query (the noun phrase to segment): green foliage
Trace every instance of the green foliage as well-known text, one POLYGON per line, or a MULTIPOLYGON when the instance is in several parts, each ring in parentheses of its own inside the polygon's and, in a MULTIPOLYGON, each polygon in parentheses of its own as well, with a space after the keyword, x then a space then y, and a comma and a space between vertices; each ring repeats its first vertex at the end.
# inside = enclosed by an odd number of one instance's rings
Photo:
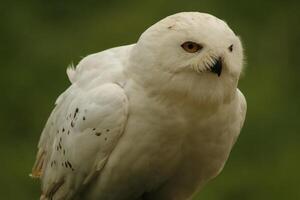
POLYGON ((253 199, 258 200, 273 199, 300 199, 299 181, 300 177, 298 170, 300 166, 300 134, 299 121, 300 93, 298 89, 300 82, 298 75, 300 71, 299 52, 300 36, 299 15, 299 1, 244 1, 232 0, 226 1, 208 0, 178 1, 167 0, 95 1, 47 0, 41 1, 27 0, 29 1, 1 2, 0 35, 0 53, 1 57, 0 78, 1 103, 0 122, 1 138, 0 142, 1 170, 0 189, 1 199, 37 199, 39 195, 39 182, 31 180, 28 176, 35 158, 36 148, 40 133, 57 97, 69 84, 65 74, 66 66, 73 62, 77 63, 84 56, 110 47, 133 43, 147 27, 165 16, 181 11, 198 11, 207 12, 226 20, 236 33, 242 37, 247 57, 245 75, 240 82, 240 87, 248 100, 248 112, 245 126, 240 137, 222 174, 214 180, 200 193, 196 199, 217 200, 253 199))

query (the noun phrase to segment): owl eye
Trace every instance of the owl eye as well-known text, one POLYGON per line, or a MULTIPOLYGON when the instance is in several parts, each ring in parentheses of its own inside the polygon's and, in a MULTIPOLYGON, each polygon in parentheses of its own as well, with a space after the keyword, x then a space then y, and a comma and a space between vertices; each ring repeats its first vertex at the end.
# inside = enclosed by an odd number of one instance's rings
POLYGON ((233 44, 231 44, 228 48, 228 49, 231 53, 233 50, 233 44))
POLYGON ((197 43, 189 41, 185 42, 180 46, 185 50, 185 51, 189 53, 193 53, 197 52, 203 48, 203 46, 197 43))

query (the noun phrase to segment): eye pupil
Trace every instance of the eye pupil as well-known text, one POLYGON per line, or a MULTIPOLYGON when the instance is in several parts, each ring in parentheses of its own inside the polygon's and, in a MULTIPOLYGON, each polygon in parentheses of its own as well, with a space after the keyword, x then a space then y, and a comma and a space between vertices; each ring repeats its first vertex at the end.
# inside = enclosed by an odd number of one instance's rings
POLYGON ((194 47, 194 45, 193 44, 189 44, 188 47, 189 49, 193 49, 194 47))

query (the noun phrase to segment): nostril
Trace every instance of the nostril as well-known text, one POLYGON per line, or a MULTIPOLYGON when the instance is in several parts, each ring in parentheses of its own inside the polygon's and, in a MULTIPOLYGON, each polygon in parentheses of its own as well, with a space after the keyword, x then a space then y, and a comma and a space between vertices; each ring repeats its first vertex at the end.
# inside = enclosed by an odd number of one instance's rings
POLYGON ((233 44, 231 44, 228 48, 231 53, 233 50, 233 44))

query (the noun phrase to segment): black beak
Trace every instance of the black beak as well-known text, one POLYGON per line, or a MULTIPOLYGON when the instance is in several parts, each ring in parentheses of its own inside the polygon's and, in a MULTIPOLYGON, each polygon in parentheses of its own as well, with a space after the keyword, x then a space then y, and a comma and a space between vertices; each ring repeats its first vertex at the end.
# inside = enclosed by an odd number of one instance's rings
POLYGON ((222 71, 222 60, 220 56, 213 66, 211 66, 211 72, 216 73, 219 77, 221 75, 222 71))

